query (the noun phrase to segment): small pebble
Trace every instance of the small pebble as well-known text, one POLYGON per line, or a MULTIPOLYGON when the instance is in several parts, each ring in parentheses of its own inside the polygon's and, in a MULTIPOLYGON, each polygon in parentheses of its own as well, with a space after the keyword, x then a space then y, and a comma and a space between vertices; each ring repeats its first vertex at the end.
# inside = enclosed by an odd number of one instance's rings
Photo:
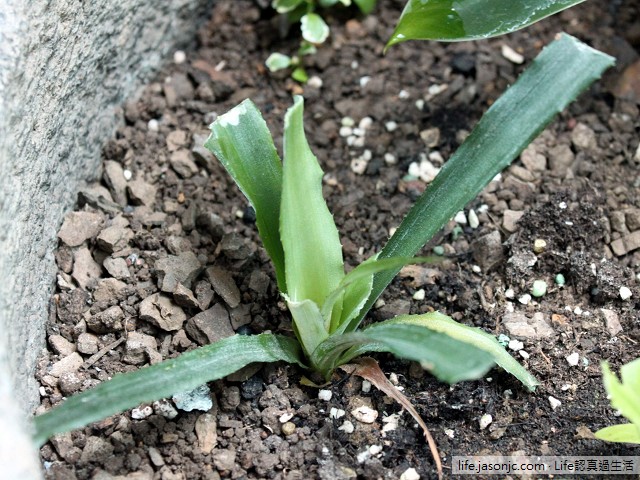
POLYGON ((526 360, 530 358, 530 354, 524 350, 520 350, 518 353, 520 354, 522 358, 526 360))
POLYGON ((554 279, 555 283, 560 286, 561 286, 565 285, 566 281, 564 275, 562 274, 557 274, 554 279))
POLYGON ((134 408, 131 412, 131 417, 136 420, 139 420, 144 419, 148 417, 153 414, 153 411, 152 407, 147 405, 148 406, 134 408))
POLYGON ((473 265, 472 267, 472 271, 475 273, 481 273, 482 270, 481 270, 480 266, 476 265, 473 265))
POLYGON ((476 210, 471 209, 469 212, 468 217, 469 225, 472 229, 476 229, 479 227, 480 223, 479 219, 475 211, 476 210))
POLYGON ((632 293, 630 289, 628 287, 624 286, 621 286, 619 292, 620 298, 623 300, 627 300, 632 297, 632 293))
POLYGON ((561 405, 561 401, 552 396, 549 396, 548 399, 552 409, 555 410, 561 405))
POLYGON ((154 119, 150 119, 152 120, 149 120, 147 126, 150 131, 152 131, 157 132, 159 129, 159 124, 158 120, 154 119))
POLYGON ((341 425, 343 426, 338 427, 338 430, 340 430, 346 433, 346 434, 350 434, 354 432, 355 428, 352 422, 348 420, 344 420, 346 421, 341 425))
POLYGON ((323 81, 320 77, 316 76, 311 76, 307 82, 307 85, 312 88, 320 89, 323 85, 323 81))
POLYGON ((527 294, 525 294, 518 298, 518 301, 522 304, 526 305, 529 304, 532 298, 531 295, 527 294))
POLYGON ((436 246, 434 247, 433 248, 433 253, 436 255, 440 256, 444 255, 444 253, 445 251, 443 246, 436 246))
POLYGON ((558 207, 563 210, 567 208, 567 203, 563 201, 558 204, 558 207))
POLYGON ((444 432, 446 436, 452 439, 454 438, 455 434, 454 430, 450 429, 445 429, 444 432))
POLYGON ((454 220, 456 223, 465 225, 469 222, 467 222, 467 218, 464 212, 465 211, 460 211, 455 215, 454 220))
POLYGON ((292 435, 295 431, 296 429, 296 425, 292 422, 285 422, 281 427, 282 433, 286 436, 292 435))
POLYGON ((363 175, 366 171, 368 163, 364 158, 360 157, 354 159, 352 159, 350 163, 351 170, 358 175, 363 175))
POLYGON ((177 50, 174 54, 174 63, 179 64, 183 64, 186 60, 186 56, 185 52, 181 50, 177 50))
POLYGON ((385 153, 384 158, 385 163, 388 165, 393 165, 397 163, 397 159, 396 158, 393 154, 389 153, 385 153))
POLYGON ((359 129, 366 130, 371 127, 373 123, 373 119, 372 118, 367 116, 361 119, 358 125, 359 129))
POLYGON ((508 60, 515 64, 522 64, 525 60, 523 56, 517 52, 507 45, 503 43, 501 50, 502 56, 508 60))
POLYGON ((382 446, 378 445, 371 445, 369 448, 369 453, 372 455, 376 455, 382 452, 383 448, 382 446))
POLYGON ((505 292, 504 294, 506 298, 512 299, 515 298, 515 292, 512 288, 508 288, 505 292))
POLYGON ((130 170, 126 169, 124 170, 123 171, 123 175, 126 181, 127 179, 127 181, 131 180, 132 176, 132 172, 130 170))
POLYGON ((323 389, 318 391, 318 397, 320 400, 327 401, 327 402, 331 400, 332 396, 332 391, 330 390, 323 389))
POLYGON ((401 474, 400 479, 401 480, 420 480, 420 476, 417 472, 415 468, 411 467, 406 470, 401 474))
POLYGON ((289 422, 294 415, 293 413, 284 413, 286 414, 282 414, 279 418, 279 422, 283 424, 289 422))
POLYGON ((479 423, 481 431, 485 429, 491 424, 493 420, 492 415, 488 414, 484 414, 480 419, 479 423))
POLYGON ((360 87, 364 87, 363 88, 370 82, 371 78, 370 76, 364 76, 359 79, 359 81, 360 87))
POLYGON ((579 355, 577 352, 575 352, 566 357, 566 359, 570 366, 577 366, 579 363, 580 356, 579 355))
POLYGON ((543 280, 537 280, 533 282, 533 284, 531 290, 532 295, 537 298, 545 295, 547 291, 547 283, 543 280))
POLYGON ((417 99, 415 103, 416 108, 420 110, 421 111, 423 110, 425 105, 425 101, 422 99, 417 99))
POLYGON ((545 251, 547 246, 547 242, 543 239, 535 239, 534 243, 533 248, 534 253, 538 254, 543 252, 545 251))
POLYGON ((351 413, 355 419, 362 423, 371 424, 377 419, 378 415, 377 411, 365 405, 363 405, 351 411, 351 413))
POLYGON ((389 121, 385 123, 385 127, 388 132, 392 132, 396 130, 398 126, 396 122, 394 121, 389 121))
POLYGON ((406 99, 410 97, 410 96, 409 92, 405 90, 401 90, 398 95, 399 98, 402 99, 406 99))
POLYGON ((425 299, 426 294, 424 289, 418 289, 413 295, 413 299, 416 300, 420 301, 425 299))
POLYGON ((346 413, 344 410, 333 407, 330 410, 329 417, 333 419, 337 419, 343 417, 346 413))
POLYGON ((514 351, 519 351, 523 349, 525 345, 521 341, 514 339, 515 340, 510 340, 508 344, 509 349, 510 349, 514 351))
POLYGON ((352 127, 355 125, 355 121, 353 118, 346 116, 348 117, 343 117, 341 120, 341 125, 347 127, 352 127))
POLYGON ((349 137, 351 134, 352 136, 353 131, 352 127, 346 126, 344 126, 339 129, 339 135, 342 137, 349 137))
POLYGON ((372 385, 370 381, 366 380, 364 380, 362 384, 362 385, 361 389, 363 393, 369 393, 371 390, 372 385))

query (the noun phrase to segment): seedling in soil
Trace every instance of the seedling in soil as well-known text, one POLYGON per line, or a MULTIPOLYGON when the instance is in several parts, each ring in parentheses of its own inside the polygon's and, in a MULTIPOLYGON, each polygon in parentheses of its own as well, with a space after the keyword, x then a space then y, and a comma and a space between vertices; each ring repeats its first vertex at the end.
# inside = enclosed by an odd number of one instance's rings
POLYGON ((637 359, 621 367, 620 371, 621 381, 611 371, 609 366, 605 361, 602 365, 604 385, 613 407, 620 411, 623 416, 628 419, 631 423, 616 425, 603 428, 595 433, 596 438, 607 441, 640 444, 640 359, 637 359))
POLYGON ((318 12, 319 8, 328 8, 340 4, 344 6, 349 6, 354 2, 362 13, 368 15, 374 8, 377 0, 338 0, 273 0, 272 7, 290 24, 300 22, 300 28, 303 39, 296 55, 290 56, 277 52, 272 53, 267 59, 265 63, 270 72, 275 72, 286 69, 292 69, 291 77, 301 83, 306 83, 309 78, 302 61, 303 56, 315 54, 317 46, 323 44, 329 36, 330 28, 318 12))
POLYGON ((511 88, 490 108, 455 154, 451 157, 379 253, 345 274, 338 232, 321 191, 322 172, 303 135, 303 98, 297 97, 285 117, 284 142, 284 162, 280 161, 268 128, 254 104, 248 99, 221 117, 212 125, 212 134, 206 145, 214 152, 256 210, 256 223, 266 250, 274 265, 278 286, 291 311, 295 338, 270 333, 251 336, 235 335, 161 363, 130 373, 119 375, 93 389, 74 396, 35 420, 37 443, 42 443, 54 433, 70 430, 143 403, 157 400, 223 377, 251 363, 285 361, 316 372, 329 379, 339 366, 365 377, 410 409, 408 401, 388 385, 375 361, 360 358, 364 353, 387 352, 419 363, 439 379, 450 383, 482 377, 495 362, 533 391, 538 382, 489 333, 456 322, 437 311, 423 315, 406 315, 360 328, 369 309, 404 264, 421 260, 411 258, 460 210, 528 145, 553 117, 613 64, 613 59, 564 34, 546 48, 511 88))

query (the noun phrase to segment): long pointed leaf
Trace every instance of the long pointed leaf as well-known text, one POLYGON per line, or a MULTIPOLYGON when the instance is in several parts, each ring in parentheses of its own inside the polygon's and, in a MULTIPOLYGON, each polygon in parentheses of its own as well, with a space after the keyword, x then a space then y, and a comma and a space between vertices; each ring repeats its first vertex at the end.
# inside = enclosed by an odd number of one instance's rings
POLYGON ((495 363, 491 355, 482 349, 444 333, 419 325, 394 322, 390 320, 376 324, 364 330, 332 336, 318 346, 311 359, 326 375, 334 368, 367 352, 388 352, 402 358, 418 361, 435 376, 442 381, 453 383, 465 380, 481 378, 495 363))
POLYGON ((53 434, 68 431, 88 424, 142 403, 158 400, 177 393, 190 390, 206 382, 222 378, 251 363, 283 361, 303 365, 299 344, 291 338, 267 334, 252 336, 233 336, 183 354, 176 358, 126 374, 120 374, 92 389, 71 397, 45 414, 35 417, 35 440, 40 446, 53 434))
MULTIPOLYGON (((546 47, 512 87, 489 109, 466 140, 446 163, 438 175, 409 212, 399 227, 380 253, 380 259, 398 256, 413 256, 459 211, 470 201, 503 169, 509 165, 558 113, 614 63, 614 59, 585 45, 575 38, 562 34, 559 38, 546 47)), ((360 315, 361 320, 400 268, 376 274, 371 295, 360 315)))
POLYGON ((445 334, 466 344, 487 352, 497 364, 520 380, 529 390, 534 391, 539 382, 509 354, 497 341, 495 337, 478 328, 466 326, 455 321, 449 317, 438 312, 433 312, 422 315, 402 315, 385 322, 374 325, 365 331, 365 333, 379 325, 393 325, 397 324, 406 325, 414 325, 445 334))
POLYGON ((516 31, 551 15, 584 1, 585 0, 465 0, 461 1, 445 0, 408 0, 394 31, 386 47, 409 40, 464 41, 492 37, 516 31))
POLYGON ((344 276, 342 250, 337 229, 322 194, 322 179, 323 173, 305 138, 303 126, 303 98, 296 95, 293 106, 287 111, 285 118, 284 149, 284 166, 280 223, 280 235, 285 254, 286 282, 290 299, 295 302, 310 300, 317 305, 322 305, 325 299, 337 286, 344 276))
POLYGON ((282 185, 282 164, 275 148, 271 134, 257 107, 250 100, 246 100, 216 120, 210 127, 212 132, 204 146, 214 153, 255 209, 257 226, 263 243, 275 267, 278 285, 281 292, 286 292, 284 261, 284 255, 279 233, 279 222, 282 185))

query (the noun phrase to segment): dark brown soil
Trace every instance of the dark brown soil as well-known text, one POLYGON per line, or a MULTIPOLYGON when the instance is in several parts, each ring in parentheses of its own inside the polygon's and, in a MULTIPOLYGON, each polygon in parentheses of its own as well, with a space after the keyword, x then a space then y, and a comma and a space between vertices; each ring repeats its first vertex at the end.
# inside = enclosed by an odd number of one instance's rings
MULTIPOLYGON (((291 323, 277 292, 272 269, 258 239, 250 208, 223 168, 200 148, 212 120, 245 98, 252 98, 263 112, 279 146, 284 113, 294 93, 305 93, 308 140, 326 172, 324 192, 340 230, 347 264, 355 265, 380 249, 425 184, 406 173, 426 153, 434 165, 449 157, 482 114, 556 33, 563 30, 619 58, 618 66, 559 117, 508 170, 464 210, 467 218, 477 214, 479 226, 452 221, 427 249, 442 246, 446 260, 436 267, 407 267, 378 302, 371 319, 437 310, 511 340, 512 353, 542 382, 536 393, 528 393, 516 380, 496 367, 486 379, 449 386, 438 382, 415 365, 380 355, 381 367, 407 394, 432 430, 448 473, 453 455, 505 454, 548 455, 638 455, 638 448, 593 440, 591 432, 622 421, 609 406, 601 381, 600 362, 606 359, 615 368, 639 356, 640 326, 640 208, 639 91, 622 96, 621 72, 638 60, 639 7, 633 2, 588 2, 517 33, 488 41, 452 44, 408 43, 381 54, 404 2, 383 0, 371 17, 353 19, 353 10, 331 18, 331 43, 306 60, 309 73, 322 79, 302 88, 282 74, 270 75, 262 64, 272 50, 290 54, 298 48, 295 34, 279 39, 276 18, 252 1, 218 2, 183 63, 172 63, 141 95, 123 106, 124 125, 104 147, 104 180, 79 193, 78 214, 70 214, 60 233, 58 290, 52 301, 48 327, 50 350, 42 357, 39 370, 43 410, 116 374, 167 358, 226 335, 270 330, 291 334, 291 323), (173 331, 140 319, 141 302, 164 289, 174 312, 183 311, 186 320, 173 331), (208 268, 215 266, 223 283, 226 271, 239 290, 223 297, 213 293, 208 268), (344 137, 339 133, 343 117, 373 120, 363 136, 344 137), (534 280, 546 280, 549 289, 542 298, 526 298, 534 280), (526 58, 523 65, 513 64, 500 51, 506 44, 526 58), (191 319, 205 309, 216 327, 203 328, 191 319), (427 146, 420 133, 435 128, 440 135, 427 146), (481 430, 479 419, 491 414, 493 423, 481 430), (171 276, 182 280, 185 289, 176 292, 171 276), (620 298, 620 287, 630 288, 631 299, 620 298), (534 253, 534 241, 543 239, 547 246, 534 253), (565 286, 554 283, 557 273, 565 275, 565 286), (363 157, 366 164, 363 174, 356 173, 363 157), (566 358, 577 353, 577 366, 566 358)), ((318 399, 318 390, 300 385, 302 371, 287 365, 265 365, 211 384, 213 407, 208 411, 181 411, 172 420, 156 405, 148 414, 127 412, 50 441, 41 451, 47 479, 398 478, 411 467, 424 479, 437 476, 429 450, 412 418, 402 413, 395 429, 387 427, 401 408, 375 389, 368 391, 359 379, 335 376, 330 401, 318 399), (350 412, 364 403, 380 413, 374 424, 359 423, 350 412), (331 409, 344 410, 344 417, 331 418, 331 409), (349 434, 345 420, 356 428, 349 434)))

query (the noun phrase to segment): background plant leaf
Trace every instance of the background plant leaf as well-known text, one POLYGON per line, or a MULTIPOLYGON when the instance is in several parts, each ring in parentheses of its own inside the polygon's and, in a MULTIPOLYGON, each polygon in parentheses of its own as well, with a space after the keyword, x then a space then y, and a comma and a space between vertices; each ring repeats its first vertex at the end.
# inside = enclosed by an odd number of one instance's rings
POLYGON ((333 218, 322 195, 322 181, 323 173, 305 138, 303 124, 303 98, 296 95, 293 106, 285 114, 283 186, 280 221, 280 235, 285 254, 286 280, 290 299, 295 302, 310 300, 317 305, 322 305, 325 299, 338 285, 344 276, 342 250, 338 232, 333 218))
POLYGON ((308 13, 300 19, 302 36, 307 41, 314 44, 321 44, 328 38, 330 31, 329 27, 320 15, 313 13, 308 13))
POLYGON ((301 5, 305 0, 273 0, 272 4, 272 8, 273 8, 279 13, 286 13, 291 11, 295 9, 301 5))
MULTIPOLYGON (((459 211, 470 201, 504 168, 509 165, 558 113, 614 63, 614 58, 589 47, 573 37, 563 34, 559 38, 546 47, 513 85, 488 110, 465 141, 446 163, 438 175, 411 209, 379 255, 380 259, 398 256, 413 256, 459 211)), ((372 292, 358 319, 359 323, 381 293, 398 272, 400 268, 376 274, 372 292)))
POLYGON ((374 9, 376 5, 377 0, 354 0, 354 2, 358 7, 363 14, 367 15, 371 13, 374 9))
POLYGON ((276 72, 283 69, 288 68, 291 64, 291 57, 277 52, 274 52, 269 56, 265 62, 265 64, 271 72, 276 72))
POLYGON ((68 398, 62 404, 35 418, 35 440, 40 446, 53 434, 68 431, 136 406, 141 403, 155 401, 184 391, 188 391, 207 382, 222 378, 251 363, 284 361, 304 366, 301 356, 300 344, 292 338, 268 334, 251 336, 236 335, 185 353, 178 357, 129 373, 116 375, 110 380, 102 383, 96 387, 68 398))
POLYGON ((408 0, 391 37, 386 47, 409 40, 424 40, 457 41, 480 39, 501 35, 518 30, 558 12, 584 1, 583 0, 422 0, 408 0))
POLYGON ((218 118, 210 127, 212 132, 205 144, 206 148, 213 152, 253 206, 256 214, 256 222, 263 244, 275 267, 278 286, 281 292, 287 292, 284 265, 284 252, 280 239, 279 228, 280 206, 282 191, 282 164, 275 148, 271 134, 257 107, 250 100, 246 100, 218 118))
POLYGON ((631 423, 629 424, 623 424, 606 427, 595 432, 595 437, 599 439, 611 442, 628 443, 640 444, 640 428, 631 423))
POLYGON ((620 371, 622 383, 611 370, 607 362, 603 362, 602 366, 604 386, 610 398, 611 404, 614 408, 620 411, 622 415, 632 422, 640 432, 640 359, 637 359, 621 367, 620 371))

